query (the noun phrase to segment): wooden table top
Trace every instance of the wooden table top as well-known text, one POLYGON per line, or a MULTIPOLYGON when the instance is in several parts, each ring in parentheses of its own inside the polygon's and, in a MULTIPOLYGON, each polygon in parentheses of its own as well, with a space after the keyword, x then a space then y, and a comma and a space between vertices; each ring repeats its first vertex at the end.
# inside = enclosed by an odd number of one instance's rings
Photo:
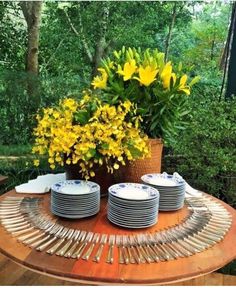
MULTIPOLYGON (((114 253, 114 264, 109 264, 105 262, 108 248, 106 244, 100 262, 70 259, 54 255, 50 255, 45 252, 39 252, 26 246, 18 242, 0 225, 0 252, 14 261, 28 268, 37 272, 72 281, 89 284, 140 284, 144 285, 153 284, 157 285, 162 284, 174 283, 210 273, 224 266, 228 263, 236 258, 236 210, 225 203, 211 196, 209 196, 222 205, 231 213, 233 221, 230 229, 223 240, 209 249, 191 256, 174 260, 162 262, 146 264, 129 264, 127 265, 118 263, 118 250, 115 246, 114 253)), ((167 227, 180 223, 189 213, 186 206, 181 209, 173 212, 159 212, 159 218, 158 223, 150 228, 140 229, 129 229, 121 228, 110 223, 106 216, 107 199, 101 199, 101 211, 95 216, 86 219, 74 220, 67 220, 56 217, 57 222, 65 226, 95 232, 111 234, 131 234, 147 232, 155 232, 167 227)), ((13 190, 0 197, 1 201, 7 196, 28 196, 43 197, 43 205, 42 209, 45 213, 50 214, 50 194, 40 195, 18 194, 13 190)))
POLYGON ((8 178, 7 176, 0 175, 0 185, 4 184, 6 182, 8 178))

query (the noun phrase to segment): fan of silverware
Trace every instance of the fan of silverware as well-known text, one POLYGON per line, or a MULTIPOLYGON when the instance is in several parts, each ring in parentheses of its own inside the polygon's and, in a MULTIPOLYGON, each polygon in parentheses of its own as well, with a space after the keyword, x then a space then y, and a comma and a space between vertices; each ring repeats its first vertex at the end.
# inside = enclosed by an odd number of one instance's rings
POLYGON ((10 234, 20 242, 39 251, 43 251, 53 256, 53 254, 67 258, 89 260, 91 259, 96 262, 100 262, 101 257, 105 250, 105 245, 108 245, 108 251, 105 257, 108 264, 118 260, 120 264, 133 264, 148 263, 172 260, 182 257, 187 257, 203 251, 221 241, 231 226, 232 218, 230 214, 224 207, 207 196, 200 197, 189 197, 185 200, 190 213, 181 223, 158 232, 152 233, 143 233, 127 235, 109 235, 74 229, 70 229, 59 224, 52 218, 48 215, 44 215, 41 211, 41 204, 42 198, 20 197, 5 197, 0 203, 0 217, 1 223, 10 234), (119 258, 114 260, 114 249, 118 249, 119 258))

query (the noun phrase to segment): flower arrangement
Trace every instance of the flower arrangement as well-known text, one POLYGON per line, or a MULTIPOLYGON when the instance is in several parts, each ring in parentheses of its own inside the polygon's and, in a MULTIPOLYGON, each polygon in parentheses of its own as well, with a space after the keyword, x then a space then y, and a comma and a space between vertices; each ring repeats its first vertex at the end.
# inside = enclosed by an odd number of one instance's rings
MULTIPOLYGON (((128 100, 121 102, 115 106, 103 103, 98 98, 87 93, 80 101, 70 98, 61 100, 58 106, 49 108, 44 108, 41 114, 35 116, 38 122, 37 126, 34 130, 35 140, 35 144, 32 152, 41 155, 48 154, 48 161, 52 170, 58 165, 62 166, 66 163, 67 165, 79 163, 82 175, 87 179, 91 177, 95 176, 94 167, 99 166, 106 165, 108 172, 113 173, 113 170, 119 169, 119 165, 125 165, 126 160, 130 161, 143 158, 149 155, 149 150, 147 144, 147 136, 140 131, 140 127, 141 117, 136 115, 136 110, 135 105, 128 100)), ((37 159, 34 164, 39 164, 37 159)))
POLYGON ((162 138, 171 140, 181 126, 182 117, 188 113, 186 109, 187 101, 191 91, 191 86, 199 80, 198 76, 193 79, 189 83, 187 75, 183 73, 181 64, 176 68, 169 62, 165 63, 164 58, 164 53, 158 52, 158 49, 152 50, 148 49, 144 51, 140 49, 130 48, 123 47, 120 51, 114 51, 112 57, 104 59, 99 70, 99 75, 94 78, 92 82, 93 88, 102 91, 101 97, 104 101, 113 105, 123 101, 129 100, 137 105, 139 115, 142 115, 143 121, 141 127, 146 134, 152 138, 162 138))

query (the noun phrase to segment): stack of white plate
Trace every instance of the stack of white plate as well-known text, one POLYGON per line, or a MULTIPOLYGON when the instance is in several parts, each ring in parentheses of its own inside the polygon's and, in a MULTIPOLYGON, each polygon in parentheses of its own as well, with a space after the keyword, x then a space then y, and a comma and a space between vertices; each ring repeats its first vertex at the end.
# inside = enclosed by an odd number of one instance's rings
POLYGON ((108 205, 108 219, 113 223, 120 226, 128 228, 142 228, 151 226, 157 223, 158 217, 159 192, 154 188, 147 185, 134 183, 122 183, 111 186, 108 190, 109 192, 108 205))
POLYGON ((57 183, 51 186, 51 212, 56 215, 62 217, 73 219, 77 219, 87 217, 94 215, 98 213, 100 209, 100 186, 95 183, 90 181, 74 180, 65 180, 57 183))
POLYGON ((151 174, 147 174, 142 176, 141 179, 144 183, 149 185, 159 190, 160 195, 159 208, 160 211, 172 211, 177 210, 183 207, 184 203, 185 195, 185 181, 181 178, 174 175, 170 175, 164 172, 165 173, 159 174, 160 173, 151 174))

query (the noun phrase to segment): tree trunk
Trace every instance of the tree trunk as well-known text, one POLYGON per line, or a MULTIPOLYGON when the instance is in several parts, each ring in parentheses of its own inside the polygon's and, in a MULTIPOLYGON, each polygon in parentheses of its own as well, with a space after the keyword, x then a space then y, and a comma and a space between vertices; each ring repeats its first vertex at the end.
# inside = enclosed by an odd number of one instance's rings
POLYGON ((27 94, 29 102, 33 101, 34 105, 34 112, 36 112, 40 104, 40 85, 38 77, 39 69, 38 59, 39 47, 39 37, 41 17, 42 7, 42 1, 20 1, 19 4, 23 12, 23 14, 27 24, 28 39, 26 57, 26 62, 25 66, 27 74, 26 84, 27 94))
POLYGON ((103 5, 103 9, 102 18, 100 24, 100 29, 97 43, 96 44, 95 51, 93 59, 93 67, 91 75, 92 80, 96 75, 98 71, 97 70, 101 61, 101 59, 104 55, 104 52, 107 47, 106 42, 106 38, 107 26, 109 15, 109 4, 105 2, 103 5))
POLYGON ((175 1, 173 5, 174 5, 173 7, 172 14, 171 23, 170 21, 169 29, 165 44, 165 61, 167 61, 169 52, 170 45, 172 36, 173 30, 175 23, 177 12, 177 1, 175 1))
POLYGON ((26 2, 21 1, 20 4, 22 10, 27 24, 28 36, 28 43, 26 61, 26 71, 35 75, 38 75, 39 70, 38 63, 39 40, 39 35, 41 18, 42 6, 42 1, 24 1, 26 2))
POLYGON ((84 32, 84 28, 81 15, 82 9, 82 7, 78 1, 78 15, 79 25, 78 30, 77 30, 72 21, 67 11, 65 9, 64 12, 71 29, 75 34, 76 36, 80 37, 84 50, 91 66, 92 70, 91 75, 91 79, 93 79, 95 75, 96 77, 97 72, 101 59, 104 55, 107 50, 109 45, 110 45, 111 41, 108 44, 106 41, 106 37, 107 27, 109 15, 109 3, 107 2, 102 2, 101 5, 102 12, 102 16, 100 22, 98 19, 98 23, 99 31, 98 36, 95 47, 94 48, 94 54, 92 53, 87 41, 86 36, 84 32))
POLYGON ((225 98, 228 99, 232 97, 232 95, 235 95, 236 97, 236 83, 235 79, 236 69, 236 2, 234 2, 232 9, 231 25, 231 29, 229 31, 230 35, 231 33, 230 39, 228 64, 227 77, 227 82, 226 89, 225 98))
POLYGON ((211 47, 210 60, 213 60, 214 56, 215 41, 215 34, 214 32, 214 37, 213 35, 214 39, 212 40, 211 47))
POLYGON ((64 10, 64 12, 68 22, 69 22, 70 27, 75 34, 77 36, 81 38, 81 41, 83 45, 85 52, 90 64, 92 64, 93 60, 93 57, 86 39, 84 32, 82 20, 81 13, 81 6, 79 2, 77 3, 78 7, 78 11, 79 27, 79 33, 77 30, 71 20, 66 10, 64 10))

